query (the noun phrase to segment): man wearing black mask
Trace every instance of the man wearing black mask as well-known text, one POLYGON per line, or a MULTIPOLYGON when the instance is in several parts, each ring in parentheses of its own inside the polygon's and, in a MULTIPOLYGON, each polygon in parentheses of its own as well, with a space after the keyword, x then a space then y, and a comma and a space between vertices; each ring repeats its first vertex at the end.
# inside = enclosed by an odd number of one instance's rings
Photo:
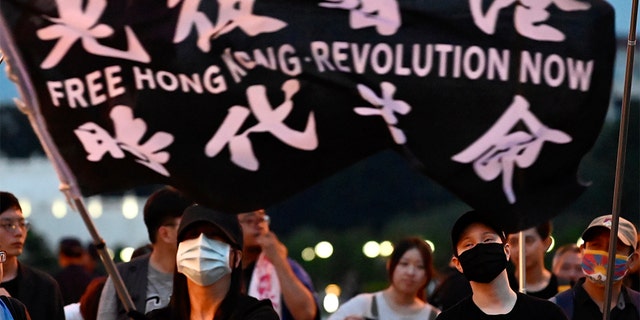
POLYGON ((488 220, 486 215, 476 211, 470 211, 461 216, 455 223, 451 233, 454 256, 452 260, 455 266, 469 281, 473 294, 439 315, 436 320, 465 319, 481 320, 485 319, 518 320, 536 319, 555 320, 567 320, 561 309, 550 302, 513 291, 509 285, 508 275, 506 269, 510 255, 510 248, 506 241, 506 237, 501 228, 488 220))

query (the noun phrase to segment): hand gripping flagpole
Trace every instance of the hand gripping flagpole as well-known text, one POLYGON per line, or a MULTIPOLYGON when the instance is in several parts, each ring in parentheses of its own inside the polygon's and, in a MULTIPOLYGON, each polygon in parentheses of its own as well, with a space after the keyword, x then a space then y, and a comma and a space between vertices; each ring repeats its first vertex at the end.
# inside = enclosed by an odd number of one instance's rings
POLYGON ((129 315, 135 318, 137 317, 135 307, 132 301, 120 275, 117 270, 114 262, 109 255, 105 242, 100 236, 88 213, 75 183, 73 178, 65 164, 59 161, 60 157, 48 133, 41 126, 43 122, 40 115, 34 114, 24 102, 18 99, 13 99, 20 110, 27 115, 32 126, 42 145, 45 152, 52 163, 60 181, 60 190, 65 196, 69 205, 74 209, 79 212, 91 236, 107 272, 111 278, 118 295, 129 315))
POLYGON ((607 280, 605 286, 605 299, 603 307, 603 320, 609 320, 611 311, 610 307, 612 299, 614 270, 618 228, 619 224, 621 197, 621 191, 623 183, 624 171, 626 152, 626 144, 628 129, 628 114, 630 107, 630 101, 633 73, 634 56, 636 45, 636 29, 638 10, 638 0, 633 0, 631 14, 631 19, 627 43, 626 66, 623 96, 621 110, 616 169, 614 187, 612 210, 612 221, 609 246, 608 250, 609 256, 607 267, 607 280))
POLYGON ((128 316, 134 319, 145 319, 143 314, 135 310, 135 306, 113 261, 109 255, 104 241, 98 233, 88 213, 84 204, 74 176, 60 155, 50 135, 46 130, 46 125, 42 116, 35 108, 38 104, 35 93, 22 64, 12 41, 1 18, 0 20, 0 47, 3 51, 0 55, 0 63, 7 59, 7 67, 11 57, 11 70, 7 70, 10 79, 18 85, 21 95, 27 102, 17 99, 13 99, 19 109, 28 116, 29 121, 43 148, 48 158, 51 162, 59 178, 61 192, 65 195, 70 206, 79 212, 91 236, 107 272, 111 278, 118 297, 122 302, 128 316))

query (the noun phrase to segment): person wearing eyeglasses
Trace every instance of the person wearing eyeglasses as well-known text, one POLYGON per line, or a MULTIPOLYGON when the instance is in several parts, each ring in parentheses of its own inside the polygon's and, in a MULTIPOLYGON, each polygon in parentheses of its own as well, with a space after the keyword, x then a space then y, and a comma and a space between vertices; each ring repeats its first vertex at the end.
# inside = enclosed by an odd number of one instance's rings
POLYGON ((12 193, 0 191, 0 249, 6 253, 6 259, 3 264, 3 277, 0 286, 6 290, 11 296, 21 301, 26 306, 32 320, 65 320, 63 299, 59 286, 51 275, 26 265, 17 259, 22 254, 29 227, 29 223, 25 220, 18 200, 12 193))
POLYGON ((288 249, 269 228, 270 219, 263 209, 251 212, 238 214, 238 218, 242 227, 244 243, 242 265, 245 289, 248 295, 260 299, 270 299, 274 308, 282 320, 289 320, 320 319, 320 313, 311 278, 303 268, 295 261, 288 257, 288 249))
MULTIPOLYGON (((2 288, 0 288, 0 319, 7 320, 13 319, 14 320, 21 320, 26 319, 30 320, 31 318, 24 304, 18 300, 14 298, 9 296, 8 292, 2 288)), ((3 276, 3 265, 6 261, 7 255, 5 251, 0 251, 0 281, 3 276)))

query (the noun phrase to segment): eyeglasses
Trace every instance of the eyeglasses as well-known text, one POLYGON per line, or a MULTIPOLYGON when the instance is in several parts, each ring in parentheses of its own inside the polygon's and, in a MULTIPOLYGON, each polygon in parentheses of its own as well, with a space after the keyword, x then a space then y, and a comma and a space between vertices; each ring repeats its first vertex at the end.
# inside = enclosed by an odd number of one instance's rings
POLYGON ((6 260, 6 252, 4 251, 0 251, 0 263, 4 263, 6 260))
POLYGON ((24 231, 28 230, 30 228, 30 224, 27 220, 23 219, 19 219, 21 220, 0 220, 0 227, 2 227, 5 231, 13 233, 14 232, 19 228, 24 231))
POLYGON ((258 224, 263 222, 267 224, 267 226, 270 222, 270 218, 268 215, 264 215, 260 216, 248 215, 250 216, 244 217, 239 219, 239 223, 242 224, 251 225, 258 224))

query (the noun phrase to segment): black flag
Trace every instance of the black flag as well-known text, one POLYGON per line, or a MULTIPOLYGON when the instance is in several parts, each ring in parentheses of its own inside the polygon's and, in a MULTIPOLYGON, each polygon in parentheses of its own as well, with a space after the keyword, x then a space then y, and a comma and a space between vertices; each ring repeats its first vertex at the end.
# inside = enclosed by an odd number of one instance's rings
POLYGON ((578 165, 599 134, 609 102, 615 49, 613 9, 604 1, 533 2, 527 6, 515 0, 412 1, 408 0, 312 1, 286 0, 139 0, 135 1, 113 0, 4 0, 0 2, 0 45, 19 81, 23 98, 32 112, 43 120, 35 125, 53 140, 60 162, 73 173, 78 187, 85 196, 152 183, 172 184, 203 204, 233 213, 267 207, 372 154, 391 147, 418 164, 421 172, 449 189, 469 205, 492 214, 509 230, 523 229, 553 217, 584 190, 577 178, 578 165))

